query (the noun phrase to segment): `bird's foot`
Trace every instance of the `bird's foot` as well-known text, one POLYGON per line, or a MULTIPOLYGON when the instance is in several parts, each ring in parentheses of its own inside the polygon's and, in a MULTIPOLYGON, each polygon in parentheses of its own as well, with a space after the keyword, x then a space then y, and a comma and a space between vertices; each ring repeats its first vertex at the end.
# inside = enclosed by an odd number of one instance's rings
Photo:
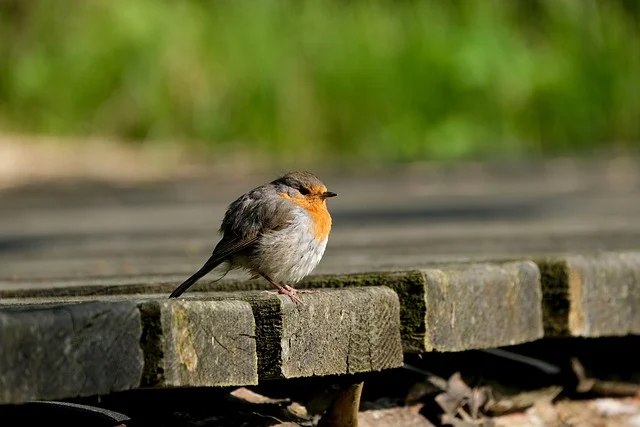
POLYGON ((310 289, 300 290, 294 288, 288 285, 280 285, 282 286, 275 291, 271 291, 269 290, 264 292, 272 294, 281 295, 285 295, 289 297, 293 301, 304 305, 304 303, 298 296, 299 294, 312 293, 317 293, 318 291, 314 289, 310 289))
POLYGON ((317 293, 318 291, 319 290, 313 289, 309 289, 299 290, 292 287, 288 285, 283 285, 283 287, 285 290, 293 292, 297 294, 313 293, 317 293))
POLYGON ((293 288, 287 289, 283 287, 275 291, 267 290, 263 291, 266 293, 278 295, 285 295, 289 297, 293 302, 296 302, 304 305, 303 301, 297 296, 300 292, 293 288))
POLYGON ((287 295, 292 301, 304 305, 303 301, 296 295, 303 293, 312 293, 318 291, 312 290, 308 290, 300 291, 288 285, 281 285, 266 275, 262 273, 258 273, 268 281, 272 285, 278 290, 276 291, 265 291, 269 293, 274 293, 283 295, 287 295))
POLYGON ((297 296, 297 295, 301 293, 301 292, 295 289, 285 285, 282 289, 278 291, 278 293, 289 296, 290 299, 294 302, 300 303, 300 304, 304 305, 303 301, 297 296))

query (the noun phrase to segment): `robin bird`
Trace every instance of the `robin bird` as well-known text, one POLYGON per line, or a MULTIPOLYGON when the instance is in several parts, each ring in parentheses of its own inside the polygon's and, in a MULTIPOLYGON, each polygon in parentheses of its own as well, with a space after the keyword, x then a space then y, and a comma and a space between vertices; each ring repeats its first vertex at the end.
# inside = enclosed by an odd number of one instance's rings
POLYGON ((197 281, 219 265, 226 264, 225 274, 234 269, 244 269, 251 273, 253 278, 262 277, 277 289, 277 293, 289 296, 294 302, 302 302, 297 294, 302 293, 291 286, 312 272, 323 257, 331 228, 332 220, 325 200, 338 195, 329 191, 318 177, 308 172, 291 172, 271 182, 258 187, 241 196, 228 207, 220 228, 221 239, 204 265, 171 293, 170 298, 178 297, 197 281))

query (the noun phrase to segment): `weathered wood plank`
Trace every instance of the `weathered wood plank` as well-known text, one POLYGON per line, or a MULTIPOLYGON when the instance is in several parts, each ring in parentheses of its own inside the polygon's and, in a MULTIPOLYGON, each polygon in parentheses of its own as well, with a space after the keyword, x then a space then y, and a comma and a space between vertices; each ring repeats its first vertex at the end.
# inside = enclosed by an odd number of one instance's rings
POLYGON ((531 262, 496 264, 477 264, 454 269, 439 269, 425 270, 425 295, 426 303, 425 324, 426 332, 424 344, 426 350, 457 351, 478 348, 488 348, 516 344, 535 340, 543 337, 540 276, 537 266, 531 262))
POLYGON ((142 345, 145 352, 145 366, 143 386, 232 386, 257 384, 257 361, 254 320, 250 304, 240 301, 156 300, 140 304, 144 330, 142 345))
POLYGON ((56 306, 0 307, 0 403, 14 403, 37 399, 54 399, 110 393, 139 386, 143 365, 143 355, 139 343, 142 331, 139 311, 133 301, 114 302, 89 302, 56 306))
POLYGON ((251 306, 243 301, 182 301, 147 298, 120 298, 115 301, 59 301, 48 304, 30 304, 26 301, 5 301, 0 310, 0 403, 16 403, 36 399, 57 399, 101 394, 141 387, 214 386, 250 385, 258 382, 254 321, 251 306))
POLYGON ((399 302, 396 293, 385 287, 367 287, 341 290, 328 290, 302 295, 304 307, 292 302, 288 297, 261 293, 245 299, 252 305, 255 316, 259 363, 260 379, 291 378, 324 375, 349 374, 374 371, 402 366, 403 354, 400 333, 399 302))
POLYGON ((58 301, 49 305, 28 304, 28 299, 5 301, 0 323, 4 346, 0 369, 3 376, 3 402, 72 397, 78 395, 91 395, 139 387, 228 386, 257 384, 258 378, 288 378, 376 371, 401 366, 403 362, 400 328, 398 296, 391 290, 383 287, 365 288, 328 290, 303 295, 304 305, 295 304, 288 297, 252 292, 196 294, 183 300, 168 300, 162 296, 103 296, 113 301, 58 301), (19 374, 21 370, 37 372, 25 385, 19 374), (129 325, 115 320, 123 317, 122 306, 131 320, 129 325), (69 370, 47 370, 64 364, 69 370), (86 380, 89 374, 97 376, 96 380, 86 380), (121 337, 127 337, 126 343, 116 342, 121 337))
MULTIPOLYGON (((445 264, 430 269, 393 272, 377 272, 354 274, 313 276, 298 284, 297 288, 337 288, 371 286, 387 286, 398 294, 400 301, 400 328, 404 351, 409 352, 436 351, 455 351, 509 345, 538 339, 542 336, 541 291, 539 272, 536 265, 530 261, 491 263, 445 264)), ((100 287, 90 286, 14 292, 13 296, 31 295, 41 297, 69 296, 75 294, 89 296, 157 292, 169 293, 175 286, 175 282, 153 285, 123 286, 117 285, 100 287)), ((203 279, 186 297, 227 298, 230 291, 263 289, 269 286, 259 281, 248 282, 233 280, 215 282, 203 279)), ((260 316, 269 317, 269 310, 276 310, 265 303, 260 309, 260 316)))
POLYGON ((405 352, 442 351, 455 351, 511 345, 541 338, 543 334, 541 303, 540 274, 536 265, 530 261, 519 262, 467 264, 444 266, 437 268, 402 272, 349 275, 335 275, 311 278, 302 285, 312 287, 332 287, 373 285, 388 286, 398 293, 401 304, 401 315, 403 347, 405 352))
POLYGON ((616 336, 640 333, 640 253, 603 253, 590 256, 580 255, 546 258, 538 261, 541 271, 544 296, 543 307, 545 322, 545 335, 550 336, 574 336, 591 337, 616 336))

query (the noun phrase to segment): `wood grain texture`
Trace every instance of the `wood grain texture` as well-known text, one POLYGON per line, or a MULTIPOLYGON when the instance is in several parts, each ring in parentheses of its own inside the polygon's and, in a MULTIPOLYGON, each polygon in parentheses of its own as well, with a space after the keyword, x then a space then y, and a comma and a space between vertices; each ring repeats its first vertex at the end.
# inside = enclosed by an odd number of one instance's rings
POLYGON ((230 386, 251 385, 257 383, 257 359, 254 320, 250 305, 241 301, 209 301, 158 300, 140 304, 144 319, 145 386, 161 386, 165 387, 188 386, 230 386))
POLYGON ((349 289, 325 291, 303 295, 304 306, 297 305, 285 296, 261 296, 250 301, 256 318, 260 375, 261 379, 305 377, 375 371, 402 366, 403 356, 400 334, 399 302, 396 294, 386 287, 365 287, 349 289))
POLYGON ((551 257, 539 260, 543 279, 542 283, 545 297, 543 307, 545 314, 546 334, 550 336, 577 336, 588 337, 619 336, 631 334, 640 334, 640 253, 603 253, 595 255, 575 255, 559 257, 551 257))
POLYGON ((424 346, 426 350, 453 351, 504 346, 536 340, 543 336, 543 325, 541 305, 542 296, 539 270, 534 262, 525 261, 500 264, 476 264, 449 268, 424 270, 426 310, 425 315, 425 335, 424 346))
POLYGON ((92 302, 46 306, 0 307, 0 314, 0 403, 16 403, 36 399, 55 399, 102 394, 139 387, 143 366, 143 356, 139 344, 141 333, 140 315, 134 302, 122 301, 117 303, 107 302, 92 302))

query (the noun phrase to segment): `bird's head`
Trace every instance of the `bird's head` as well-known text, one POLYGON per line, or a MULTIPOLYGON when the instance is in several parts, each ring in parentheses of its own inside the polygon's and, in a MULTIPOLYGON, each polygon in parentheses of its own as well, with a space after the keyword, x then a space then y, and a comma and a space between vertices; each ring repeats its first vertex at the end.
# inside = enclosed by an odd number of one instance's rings
POLYGON ((324 203, 326 199, 337 196, 338 194, 327 190, 327 188, 317 176, 309 172, 289 172, 271 183, 281 187, 287 195, 293 199, 305 199, 309 201, 320 201, 324 203))

